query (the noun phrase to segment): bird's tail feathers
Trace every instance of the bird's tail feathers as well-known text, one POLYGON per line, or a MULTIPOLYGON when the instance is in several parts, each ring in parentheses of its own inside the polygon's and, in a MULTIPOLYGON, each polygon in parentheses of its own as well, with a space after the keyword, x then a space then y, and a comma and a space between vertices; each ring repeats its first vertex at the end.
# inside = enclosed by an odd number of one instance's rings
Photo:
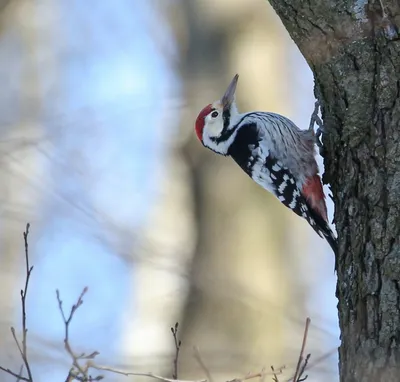
POLYGON ((338 247, 337 240, 335 235, 331 229, 327 220, 322 217, 319 212, 318 212, 309 205, 309 215, 307 220, 312 227, 320 237, 326 239, 333 251, 336 257, 338 251, 338 247))
POLYGON ((331 247, 336 257, 338 252, 338 246, 337 239, 334 234, 330 227, 329 227, 328 223, 326 223, 324 228, 322 231, 324 237, 327 241, 331 247))

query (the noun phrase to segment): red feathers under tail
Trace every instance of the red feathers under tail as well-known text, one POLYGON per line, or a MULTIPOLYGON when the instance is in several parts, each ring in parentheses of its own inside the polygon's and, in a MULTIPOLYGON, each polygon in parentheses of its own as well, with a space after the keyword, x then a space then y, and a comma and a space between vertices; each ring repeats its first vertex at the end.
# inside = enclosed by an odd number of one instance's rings
POLYGON ((305 197, 307 201, 314 210, 326 221, 328 221, 327 214, 327 210, 325 202, 325 196, 324 194, 321 180, 318 174, 308 178, 303 186, 302 191, 303 196, 305 197))

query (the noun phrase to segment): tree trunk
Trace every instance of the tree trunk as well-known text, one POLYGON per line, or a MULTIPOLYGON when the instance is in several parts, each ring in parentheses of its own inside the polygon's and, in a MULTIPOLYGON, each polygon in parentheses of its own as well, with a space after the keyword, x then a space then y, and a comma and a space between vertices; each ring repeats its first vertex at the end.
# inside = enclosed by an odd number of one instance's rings
MULTIPOLYGON (((14 368, 14 360, 18 354, 10 329, 20 308, 19 290, 24 281, 24 262, 22 242, 22 235, 26 222, 32 222, 40 205, 40 190, 37 180, 40 176, 40 154, 36 147, 40 134, 40 114, 42 103, 39 75, 41 69, 38 65, 38 52, 44 40, 39 38, 38 29, 35 19, 36 5, 31 6, 29 1, 12 2, 8 7, 8 2, 0 0, 0 32, 3 43, 0 47, 0 81, 3 90, 0 98, 1 112, 0 135, 0 278, 1 282, 0 305, 0 359, 11 358, 10 368, 14 368), (28 7, 30 11, 24 11, 28 7)), ((15 329, 19 337, 19 326, 15 329)))
POLYGON ((325 150, 325 181, 330 183, 336 208, 335 219, 339 240, 339 252, 337 260, 337 289, 339 320, 342 341, 339 351, 341 381, 398 381, 400 374, 400 254, 399 232, 400 208, 400 38, 398 33, 400 24, 400 3, 396 0, 371 1, 363 0, 348 1, 296 0, 289 2, 281 0, 269 0, 312 69, 315 79, 315 93, 322 105, 322 114, 326 130, 323 139, 325 150))

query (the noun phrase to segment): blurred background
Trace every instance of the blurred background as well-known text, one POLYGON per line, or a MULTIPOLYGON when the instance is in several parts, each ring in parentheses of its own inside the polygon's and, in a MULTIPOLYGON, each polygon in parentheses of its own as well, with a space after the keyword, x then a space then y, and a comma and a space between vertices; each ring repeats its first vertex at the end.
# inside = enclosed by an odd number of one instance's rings
MULTIPOLYGON (((312 319, 306 351, 311 353, 308 381, 336 381, 339 338, 336 309, 334 261, 330 248, 311 228, 248 178, 234 162, 204 149, 194 136, 194 121, 201 108, 221 97, 233 75, 239 73, 238 102, 239 110, 266 110, 284 114, 306 129, 314 106, 313 77, 302 56, 266 0, 68 0, 0 0, 0 260, 0 364, 18 371, 21 363, 9 329, 13 324, 20 335, 20 291, 25 278, 23 236, 26 222, 31 222, 30 259, 34 267, 28 297, 29 354, 36 381, 65 381, 71 361, 63 346, 64 328, 54 292, 58 288, 66 309, 75 302, 83 287, 90 288, 71 326, 71 343, 77 352, 101 352, 96 362, 134 371, 150 371, 171 377, 174 344, 170 329, 179 320, 181 345, 179 379, 202 379, 205 374, 192 354, 195 345, 215 381, 223 381, 274 366, 286 365, 284 381, 291 377, 296 365, 307 315, 312 319)), ((109 381, 129 380, 124 376, 106 375, 109 381)), ((0 382, 16 380, 0 373, 0 382)), ((333 205, 327 197, 330 219, 333 205)))

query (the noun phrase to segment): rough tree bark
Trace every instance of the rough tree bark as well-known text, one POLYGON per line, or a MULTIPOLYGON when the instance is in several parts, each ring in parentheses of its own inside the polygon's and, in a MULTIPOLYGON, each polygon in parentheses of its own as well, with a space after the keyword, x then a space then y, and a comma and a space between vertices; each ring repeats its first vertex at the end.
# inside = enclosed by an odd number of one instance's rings
POLYGON ((322 113, 326 131, 323 140, 326 150, 324 180, 330 183, 335 203, 335 219, 339 240, 337 297, 341 339, 339 351, 341 381, 386 381, 399 381, 400 374, 400 174, 400 2, 396 0, 269 0, 312 69, 315 79, 315 93, 322 105, 322 113))

